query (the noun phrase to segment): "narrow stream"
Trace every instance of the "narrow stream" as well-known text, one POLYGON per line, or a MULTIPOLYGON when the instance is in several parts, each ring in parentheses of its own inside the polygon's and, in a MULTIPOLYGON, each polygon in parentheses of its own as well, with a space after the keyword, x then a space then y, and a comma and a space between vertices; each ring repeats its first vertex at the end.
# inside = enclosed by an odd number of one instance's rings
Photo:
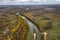
POLYGON ((24 19, 25 19, 29 26, 29 31, 27 40, 41 40, 40 38, 41 38, 40 32, 36 26, 29 20, 25 17, 23 16, 21 17, 24 19), (35 34, 36 38, 34 39, 34 31, 36 35, 35 34))

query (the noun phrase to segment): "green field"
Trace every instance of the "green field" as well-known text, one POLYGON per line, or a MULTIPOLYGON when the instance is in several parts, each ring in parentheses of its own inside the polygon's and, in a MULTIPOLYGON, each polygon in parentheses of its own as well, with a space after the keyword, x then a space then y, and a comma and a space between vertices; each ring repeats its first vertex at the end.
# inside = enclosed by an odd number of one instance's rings
POLYGON ((44 14, 40 15, 42 14, 38 15, 35 15, 31 13, 29 14, 30 13, 26 13, 25 16, 27 17, 37 25, 41 30, 42 31, 44 31, 48 33, 47 36, 47 40, 60 40, 60 19, 58 15, 57 13, 57 15, 51 14, 44 14))

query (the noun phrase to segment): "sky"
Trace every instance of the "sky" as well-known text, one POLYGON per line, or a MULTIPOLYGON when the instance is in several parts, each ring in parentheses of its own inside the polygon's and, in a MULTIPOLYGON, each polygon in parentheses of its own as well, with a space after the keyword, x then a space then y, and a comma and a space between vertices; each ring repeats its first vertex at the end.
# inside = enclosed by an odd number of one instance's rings
POLYGON ((24 5, 35 4, 60 4, 60 0, 0 0, 0 5, 24 5))

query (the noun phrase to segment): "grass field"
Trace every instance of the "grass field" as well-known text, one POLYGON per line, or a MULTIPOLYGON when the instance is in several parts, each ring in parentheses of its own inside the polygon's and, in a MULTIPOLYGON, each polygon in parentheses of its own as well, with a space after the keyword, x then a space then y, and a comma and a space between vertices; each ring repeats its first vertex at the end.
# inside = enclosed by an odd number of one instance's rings
POLYGON ((60 40, 60 16, 57 15, 59 14, 44 14, 40 15, 42 14, 38 15, 35 15, 31 13, 29 13, 31 14, 28 13, 24 14, 24 15, 34 22, 34 23, 38 25, 41 30, 47 32, 48 33, 47 36, 47 40, 60 40), (47 27, 47 30, 42 29, 45 27, 46 28, 47 27), (50 26, 52 28, 48 28, 50 26), (51 22, 49 21, 54 20, 51 22), (50 24, 49 25, 49 23, 50 23, 50 24))
POLYGON ((9 14, 5 13, 0 13, 0 40, 27 40, 27 35, 29 30, 28 25, 24 19, 19 15, 8 13, 9 14))
POLYGON ((5 10, 5 11, 2 11, 0 10, 0 40, 27 40, 27 36, 29 31, 29 25, 27 24, 26 20, 25 20, 20 16, 22 15, 25 16, 34 23, 33 24, 37 25, 38 28, 40 29, 40 32, 46 32, 47 33, 47 40, 60 40, 60 11, 57 11, 56 13, 54 12, 51 13, 50 11, 51 11, 51 9, 53 9, 52 11, 56 10, 54 8, 44 8, 44 9, 39 10, 38 9, 34 11, 34 10, 26 10, 24 9, 24 11, 22 10, 22 12, 20 10, 18 11, 18 10, 14 10, 12 9, 12 10, 5 10), (16 15, 16 12, 19 12, 21 15, 16 15), (31 11, 33 11, 31 12, 31 11), (38 11, 37 10, 38 10, 38 11))

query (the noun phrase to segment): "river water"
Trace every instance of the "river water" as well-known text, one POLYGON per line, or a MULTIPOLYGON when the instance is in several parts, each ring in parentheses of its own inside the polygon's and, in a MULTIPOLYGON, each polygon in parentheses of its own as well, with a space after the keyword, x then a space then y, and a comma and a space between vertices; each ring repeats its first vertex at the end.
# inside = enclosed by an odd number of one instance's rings
POLYGON ((26 19, 27 24, 28 22, 29 27, 29 31, 27 39, 28 40, 41 40, 41 37, 40 32, 36 26, 29 20, 25 17, 23 15, 22 17, 25 21, 26 19), (34 39, 34 32, 36 35, 35 36, 37 37, 34 39))

